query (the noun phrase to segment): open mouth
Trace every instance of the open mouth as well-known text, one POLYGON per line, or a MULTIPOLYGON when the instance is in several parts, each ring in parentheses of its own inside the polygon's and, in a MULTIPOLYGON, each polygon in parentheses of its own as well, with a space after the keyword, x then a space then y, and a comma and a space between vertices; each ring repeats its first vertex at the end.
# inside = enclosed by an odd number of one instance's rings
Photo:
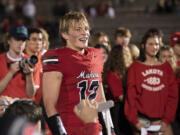
POLYGON ((88 41, 88 38, 80 38, 79 41, 85 43, 88 41))

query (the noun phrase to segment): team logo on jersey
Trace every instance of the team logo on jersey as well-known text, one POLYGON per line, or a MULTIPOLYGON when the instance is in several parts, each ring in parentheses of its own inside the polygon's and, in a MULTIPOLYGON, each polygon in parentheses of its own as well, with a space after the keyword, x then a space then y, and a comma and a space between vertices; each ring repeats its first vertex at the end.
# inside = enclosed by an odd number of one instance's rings
POLYGON ((59 61, 57 56, 46 56, 42 58, 43 65, 49 65, 54 64, 58 64, 59 61))
POLYGON ((83 70, 77 78, 84 78, 82 79, 89 78, 99 78, 99 74, 97 73, 93 73, 92 71, 89 73, 85 73, 85 70, 83 70))
POLYGON ((141 86, 143 86, 141 87, 149 91, 159 91, 161 90, 166 86, 162 83, 161 82, 160 75, 162 78, 163 74, 163 71, 162 71, 158 69, 147 69, 149 70, 144 70, 146 71, 142 72, 143 77, 150 76, 148 77, 145 79, 144 80, 144 84, 143 82, 141 86), (155 75, 157 76, 154 76, 155 75))

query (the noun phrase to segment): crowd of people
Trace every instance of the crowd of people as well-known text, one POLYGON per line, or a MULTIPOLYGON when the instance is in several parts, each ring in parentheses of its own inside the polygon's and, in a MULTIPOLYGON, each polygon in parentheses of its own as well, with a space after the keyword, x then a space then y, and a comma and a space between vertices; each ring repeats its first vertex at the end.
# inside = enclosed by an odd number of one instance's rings
POLYGON ((102 32, 93 33, 90 39, 90 28, 89 23, 85 15, 80 12, 68 12, 60 19, 59 26, 59 35, 66 46, 62 46, 56 49, 49 49, 50 44, 47 31, 41 28, 27 27, 23 25, 18 25, 11 27, 5 35, 3 45, 0 56, 0 63, 1 67, 0 74, 0 129, 0 134, 9 135, 16 131, 17 135, 21 134, 23 135, 27 132, 32 135, 33 133, 49 135, 140 135, 143 128, 148 131, 150 126, 160 126, 159 130, 155 131, 151 131, 147 134, 177 135, 173 129, 173 125, 180 126, 180 107, 178 106, 179 100, 180 74, 180 31, 171 34, 169 46, 163 43, 163 32, 157 28, 150 28, 145 32, 139 45, 132 44, 131 39, 132 35, 130 29, 123 27, 117 28, 114 32, 114 41, 112 42, 106 33, 102 32), (107 100, 111 100, 115 103, 113 107, 98 113, 98 104, 107 100), (80 103, 81 109, 77 108, 80 103))

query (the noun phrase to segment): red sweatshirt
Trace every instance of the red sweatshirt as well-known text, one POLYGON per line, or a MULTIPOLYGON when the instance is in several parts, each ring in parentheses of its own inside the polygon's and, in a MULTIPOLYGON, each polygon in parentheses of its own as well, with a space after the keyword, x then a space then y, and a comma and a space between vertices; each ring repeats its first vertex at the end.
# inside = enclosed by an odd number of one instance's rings
POLYGON ((107 76, 106 82, 107 82, 109 89, 112 95, 114 100, 116 99, 121 95, 123 95, 123 91, 122 80, 115 72, 110 71, 107 76))
POLYGON ((139 112, 151 118, 160 118, 165 122, 168 124, 172 122, 174 118, 177 106, 178 100, 178 89, 173 70, 172 70, 171 66, 167 62, 161 65, 157 65, 153 66, 146 65, 139 62, 134 62, 130 67, 130 68, 128 72, 127 85, 128 85, 127 96, 125 100, 125 114, 128 120, 135 125, 136 125, 138 121, 137 116, 138 118, 138 112, 139 112))

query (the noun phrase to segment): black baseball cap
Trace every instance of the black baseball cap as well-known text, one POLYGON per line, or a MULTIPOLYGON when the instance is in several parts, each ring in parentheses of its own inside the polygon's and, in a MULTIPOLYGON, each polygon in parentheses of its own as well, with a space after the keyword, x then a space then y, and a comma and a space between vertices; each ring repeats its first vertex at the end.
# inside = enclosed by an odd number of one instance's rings
POLYGON ((10 29, 8 32, 8 36, 10 37, 14 37, 15 39, 22 40, 20 39, 24 40, 28 39, 28 31, 26 27, 24 26, 15 26, 11 28, 10 29))

